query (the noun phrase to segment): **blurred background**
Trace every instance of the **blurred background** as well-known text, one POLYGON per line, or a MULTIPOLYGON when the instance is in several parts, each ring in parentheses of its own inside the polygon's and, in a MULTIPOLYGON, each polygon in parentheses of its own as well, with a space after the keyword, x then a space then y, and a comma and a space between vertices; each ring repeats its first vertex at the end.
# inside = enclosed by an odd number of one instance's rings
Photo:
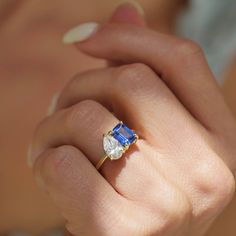
MULTIPOLYGON (((63 225, 63 221, 56 208, 47 195, 38 189, 33 179, 32 174, 26 163, 27 149, 36 125, 47 113, 48 106, 54 93, 60 90, 73 75, 83 70, 104 66, 104 61, 88 57, 77 51, 71 46, 64 46, 61 41, 62 35, 71 27, 83 22, 90 21, 105 22, 110 16, 113 10, 121 1, 117 0, 99 0, 99 5, 97 0, 59 0, 55 1, 37 0, 0 0, 0 142, 0 235, 58 235, 63 225)), ((201 45, 205 52, 210 65, 221 87, 227 101, 236 117, 236 0, 139 0, 145 11, 147 22, 151 28, 169 34, 176 34, 183 37, 191 38, 201 45)), ((206 236, 236 236, 235 220, 236 216, 236 198, 215 223, 206 236)))

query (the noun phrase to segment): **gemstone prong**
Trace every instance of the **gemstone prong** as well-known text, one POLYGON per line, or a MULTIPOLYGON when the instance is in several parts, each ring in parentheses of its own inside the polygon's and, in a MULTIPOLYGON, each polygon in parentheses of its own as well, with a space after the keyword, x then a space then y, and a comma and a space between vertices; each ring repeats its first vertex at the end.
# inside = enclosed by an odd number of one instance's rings
POLYGON ((135 135, 134 135, 136 139, 135 139, 134 143, 136 143, 138 141, 139 137, 136 133, 135 135))

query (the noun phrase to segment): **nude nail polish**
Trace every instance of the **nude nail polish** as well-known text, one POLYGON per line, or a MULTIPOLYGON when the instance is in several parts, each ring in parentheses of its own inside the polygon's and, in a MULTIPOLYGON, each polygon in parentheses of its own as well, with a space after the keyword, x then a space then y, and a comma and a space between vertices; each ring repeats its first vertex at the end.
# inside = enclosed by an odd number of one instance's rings
POLYGON ((68 31, 63 37, 63 43, 67 44, 71 44, 84 41, 85 40, 92 36, 97 30, 99 26, 99 24, 95 22, 86 22, 88 23, 84 23, 77 26, 68 31))
POLYGON ((58 92, 54 94, 48 108, 47 115, 48 116, 52 115, 55 111, 57 103, 60 93, 61 92, 58 92))

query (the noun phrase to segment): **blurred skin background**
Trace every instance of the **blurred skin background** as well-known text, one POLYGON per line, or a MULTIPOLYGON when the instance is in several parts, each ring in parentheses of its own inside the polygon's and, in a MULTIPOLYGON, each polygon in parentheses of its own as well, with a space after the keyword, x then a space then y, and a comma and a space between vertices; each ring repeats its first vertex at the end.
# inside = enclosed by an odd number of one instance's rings
MULTIPOLYGON (((80 71, 103 66, 104 61, 88 57, 77 51, 71 46, 64 46, 61 40, 63 33, 73 26, 88 21, 104 22, 108 20, 113 10, 121 1, 117 0, 102 0, 98 1, 94 0, 59 0, 55 1, 23 0, 0 0, 0 106, 1 110, 0 121, 0 220, 0 235, 6 232, 18 231, 18 230, 35 234, 41 234, 57 228, 63 225, 63 221, 54 205, 45 193, 41 192, 36 185, 31 172, 26 163, 27 148, 36 125, 47 113, 47 109, 53 94, 61 89, 72 76, 80 71)), ((140 0, 139 3, 143 6, 148 24, 152 29, 170 34, 176 34, 178 18, 182 11, 190 7, 190 2, 183 0, 140 0)), ((235 59, 231 59, 217 76, 221 82, 222 90, 229 105, 236 116, 236 49, 235 52, 235 59)), ((207 236, 236 236, 236 227, 234 221, 236 214, 236 199, 228 207, 222 216, 217 220, 207 236)), ((225 24, 224 29, 233 30, 232 26, 225 24)))

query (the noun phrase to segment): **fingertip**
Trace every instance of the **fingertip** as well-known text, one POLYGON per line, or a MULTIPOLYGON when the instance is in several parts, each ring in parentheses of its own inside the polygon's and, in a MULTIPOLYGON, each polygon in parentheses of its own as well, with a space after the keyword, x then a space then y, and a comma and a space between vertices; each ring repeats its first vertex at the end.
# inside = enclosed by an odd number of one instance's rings
POLYGON ((62 42, 65 44, 69 44, 78 43, 86 40, 92 36, 94 34, 95 34, 99 26, 99 24, 95 22, 88 22, 81 24, 71 29, 65 33, 62 39, 62 42))
POLYGON ((120 23, 133 24, 143 26, 147 23, 145 23, 144 14, 144 10, 140 4, 138 2, 134 1, 125 1, 123 2, 118 4, 115 9, 109 21, 112 22, 116 23, 120 23))
POLYGON ((122 2, 117 5, 116 9, 127 6, 134 8, 140 16, 144 16, 145 14, 145 13, 144 9, 140 3, 134 0, 126 0, 122 2))

